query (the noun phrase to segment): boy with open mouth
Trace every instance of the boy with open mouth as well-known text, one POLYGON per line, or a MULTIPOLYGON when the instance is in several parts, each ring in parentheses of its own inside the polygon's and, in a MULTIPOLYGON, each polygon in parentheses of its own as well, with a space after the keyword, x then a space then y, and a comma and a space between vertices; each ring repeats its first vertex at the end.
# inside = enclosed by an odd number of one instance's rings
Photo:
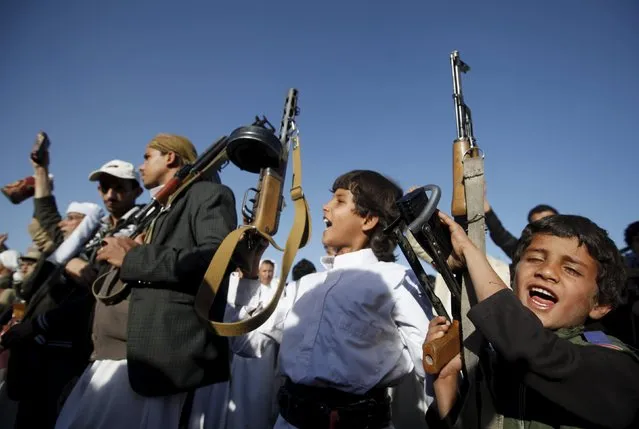
MULTIPOLYGON (((450 230, 454 250, 448 264, 455 268, 467 267, 478 301, 467 315, 490 345, 481 356, 483 368, 488 375, 496 412, 503 416, 503 428, 631 428, 639 427, 639 357, 620 341, 601 332, 584 332, 584 324, 589 319, 598 320, 620 303, 625 280, 625 267, 617 248, 605 231, 585 217, 570 215, 554 215, 529 224, 524 230, 513 259, 514 266, 513 291, 509 290, 492 269, 484 256, 472 243, 461 226, 441 212, 440 218, 450 230)), ((428 408, 429 427, 470 427, 465 404, 475 399, 458 397, 459 375, 462 365, 459 354, 443 368, 434 382, 437 407, 428 408)), ((436 317, 430 323, 427 341, 442 337, 450 325, 442 318, 436 317)))
MULTIPOLYGON (((381 174, 367 170, 355 170, 338 177, 331 188, 332 197, 323 207, 324 230, 322 241, 335 255, 329 270, 306 275, 298 281, 296 295, 291 305, 284 309, 280 305, 272 317, 281 318, 272 325, 281 326, 280 371, 286 380, 279 392, 279 414, 275 429, 294 428, 358 428, 381 429, 391 427, 390 399, 386 388, 395 385, 414 370, 423 378, 421 346, 432 311, 415 298, 418 291, 412 272, 395 261, 396 238, 384 234, 384 230, 398 215, 395 203, 402 195, 402 189, 381 174)), ((257 266, 243 278, 233 277, 229 283, 229 293, 240 284, 238 290, 251 290, 250 277, 257 277, 257 266)), ((238 350, 238 344, 250 345, 253 331, 243 338, 231 340, 234 353, 247 355, 251 350, 238 350)), ((243 303, 230 302, 236 309, 243 303)))

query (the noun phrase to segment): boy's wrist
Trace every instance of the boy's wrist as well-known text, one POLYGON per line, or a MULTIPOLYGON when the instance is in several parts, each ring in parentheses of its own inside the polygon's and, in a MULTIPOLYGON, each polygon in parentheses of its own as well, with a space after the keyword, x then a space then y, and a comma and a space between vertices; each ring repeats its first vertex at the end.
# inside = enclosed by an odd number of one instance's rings
POLYGON ((462 247, 462 255, 461 255, 466 262, 466 265, 468 262, 468 258, 473 259, 472 258, 477 256, 478 255, 484 256, 483 254, 469 239, 466 244, 462 247))

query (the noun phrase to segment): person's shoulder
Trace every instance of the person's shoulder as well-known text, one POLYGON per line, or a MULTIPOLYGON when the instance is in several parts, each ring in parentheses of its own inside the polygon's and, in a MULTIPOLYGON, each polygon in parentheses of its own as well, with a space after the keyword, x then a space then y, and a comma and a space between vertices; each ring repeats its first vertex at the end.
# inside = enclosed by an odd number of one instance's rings
POLYGON ((602 331, 587 331, 582 334, 586 344, 590 345, 603 347, 628 354, 634 357, 635 361, 639 364, 639 355, 636 349, 634 349, 617 338, 607 334, 602 331))
POLYGON ((189 194, 192 198, 207 198, 218 195, 229 196, 233 197, 234 195, 232 190, 228 186, 221 184, 215 183, 210 181, 202 180, 204 181, 199 181, 193 184, 190 189, 189 194))

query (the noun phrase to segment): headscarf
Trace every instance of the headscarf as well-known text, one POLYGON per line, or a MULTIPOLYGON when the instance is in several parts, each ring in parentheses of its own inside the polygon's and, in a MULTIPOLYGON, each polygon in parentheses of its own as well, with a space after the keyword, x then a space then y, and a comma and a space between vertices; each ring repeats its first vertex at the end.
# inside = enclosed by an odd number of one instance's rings
POLYGON ((155 136, 148 145, 149 148, 155 149, 163 153, 173 152, 180 157, 184 164, 188 164, 194 162, 197 157, 197 152, 190 140, 185 137, 177 135, 161 133, 155 136))
POLYGON ((84 219, 52 254, 46 259, 56 264, 63 266, 71 259, 77 255, 88 241, 95 233, 100 224, 103 213, 102 209, 96 204, 87 202, 85 203, 72 202, 67 209, 67 213, 74 212, 81 213, 85 215, 84 219))
POLYGON ((103 216, 102 209, 94 203, 86 202, 80 203, 82 202, 71 202, 68 207, 66 213, 68 214, 72 212, 77 213, 83 214, 86 216, 103 216))

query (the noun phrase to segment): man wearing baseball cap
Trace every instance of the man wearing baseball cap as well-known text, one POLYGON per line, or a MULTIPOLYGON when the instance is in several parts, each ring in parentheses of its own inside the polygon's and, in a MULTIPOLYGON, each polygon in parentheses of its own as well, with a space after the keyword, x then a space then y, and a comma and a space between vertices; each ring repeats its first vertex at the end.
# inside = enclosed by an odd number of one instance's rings
POLYGON ((115 225, 118 220, 126 215, 135 205, 136 199, 141 195, 143 191, 140 185, 139 176, 133 164, 119 160, 112 160, 103 165, 100 169, 93 172, 89 175, 89 181, 98 181, 98 190, 106 209, 110 215, 110 221, 111 225, 115 225))
MULTIPOLYGON (((106 163, 99 169, 92 172, 89 176, 89 181, 98 181, 98 191, 108 213, 101 221, 101 225, 97 233, 89 242, 86 247, 95 251, 106 234, 115 227, 119 222, 123 222, 135 213, 140 207, 136 205, 136 199, 142 194, 143 190, 140 184, 139 175, 132 164, 128 162, 115 159, 106 163)), ((124 235, 128 235, 125 231, 121 231, 124 235)))

